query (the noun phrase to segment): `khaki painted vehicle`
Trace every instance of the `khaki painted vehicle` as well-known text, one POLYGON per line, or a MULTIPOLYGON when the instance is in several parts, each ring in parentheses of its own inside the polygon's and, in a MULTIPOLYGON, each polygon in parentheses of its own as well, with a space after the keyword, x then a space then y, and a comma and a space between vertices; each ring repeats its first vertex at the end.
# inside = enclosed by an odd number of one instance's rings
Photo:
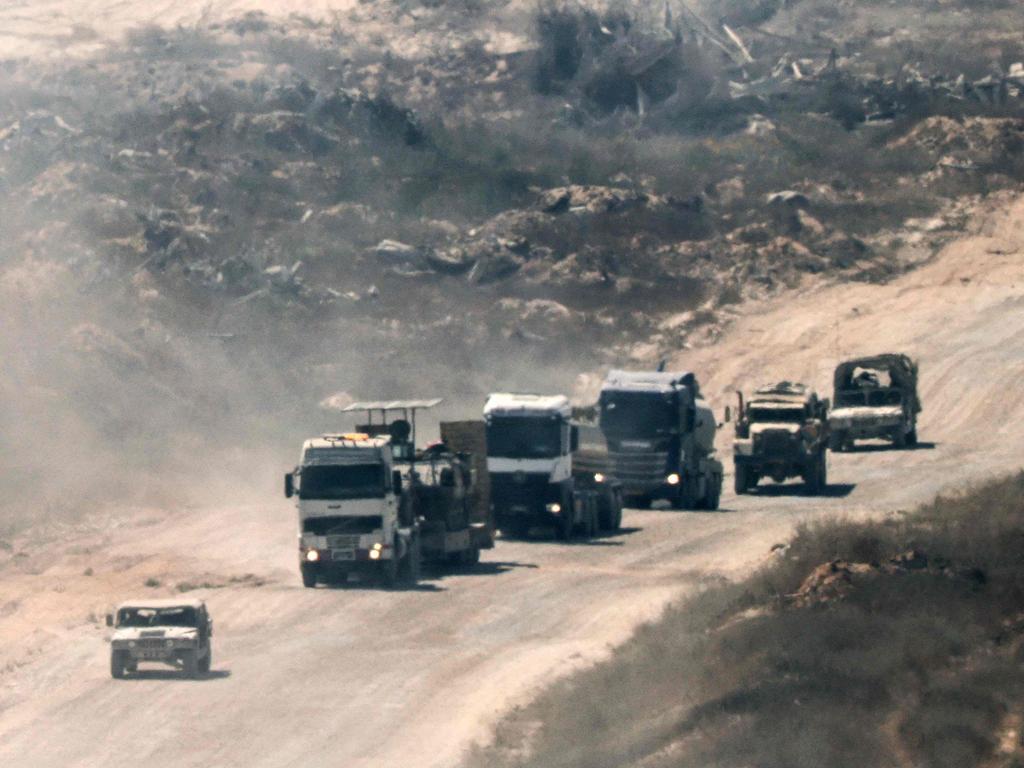
POLYGON ((733 450, 735 493, 744 494, 755 488, 761 478, 769 477, 777 483, 793 477, 802 477, 808 494, 822 494, 827 489, 827 469, 828 401, 819 399, 816 393, 803 383, 781 382, 759 388, 746 404, 740 392, 733 450))
POLYGON ((111 676, 120 679, 137 672, 140 663, 156 663, 180 669, 187 677, 195 678, 208 673, 211 665, 213 625, 204 602, 196 599, 179 600, 141 600, 122 603, 115 612, 106 617, 107 626, 113 627, 114 631, 111 641, 111 676))
POLYGON ((850 360, 839 364, 834 375, 834 406, 829 418, 831 451, 842 451, 850 449, 858 439, 887 439, 897 448, 917 445, 916 418, 922 407, 917 393, 918 365, 904 354, 884 354, 850 360))

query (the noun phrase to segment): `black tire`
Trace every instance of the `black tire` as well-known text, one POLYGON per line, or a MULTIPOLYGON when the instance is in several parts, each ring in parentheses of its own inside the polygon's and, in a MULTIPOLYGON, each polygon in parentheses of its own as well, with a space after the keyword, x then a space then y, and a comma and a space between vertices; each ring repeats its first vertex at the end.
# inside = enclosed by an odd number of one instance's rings
POLYGON ((305 588, 315 588, 317 583, 317 573, 314 567, 305 565, 301 565, 300 568, 302 583, 305 588))
POLYGON ((125 676, 126 668, 128 664, 128 652, 121 650, 112 650, 110 664, 112 678, 117 679, 123 679, 125 676))
POLYGON ((609 530, 618 531, 622 528, 623 512, 623 499, 620 491, 616 490, 612 496, 613 513, 609 530))
POLYGON ((906 437, 906 444, 912 447, 916 447, 918 443, 918 438, 915 425, 907 434, 906 437))
POLYGON ((469 549, 465 550, 461 553, 460 564, 466 567, 472 567, 478 564, 480 560, 480 549, 477 547, 472 547, 469 549))
POLYGON ((902 425, 894 430, 892 437, 892 442, 895 448, 900 449, 906 448, 907 444, 907 433, 902 425))
POLYGON ((183 674, 189 678, 197 678, 199 674, 199 663, 196 650, 185 650, 182 655, 183 674))
POLYGON ((705 498, 705 508, 710 511, 715 511, 719 509, 721 492, 723 479, 721 475, 713 475, 710 484, 707 495, 705 498))
POLYGON ((842 452, 848 450, 848 440, 845 433, 837 431, 830 434, 829 439, 829 450, 836 452, 842 452))
POLYGON ((742 464, 736 464, 734 476, 734 490, 737 495, 742 495, 748 492, 749 486, 749 471, 747 466, 742 464))
POLYGON ((818 454, 811 465, 807 466, 804 474, 805 480, 806 492, 810 495, 819 495, 823 492, 827 474, 825 454, 823 452, 818 454))
POLYGON ((413 587, 417 586, 421 578, 422 566, 422 553, 420 540, 418 536, 413 536, 410 542, 409 550, 406 555, 399 564, 400 575, 400 579, 403 585, 409 587, 413 587))
POLYGON ((198 669, 201 674, 206 675, 210 673, 212 662, 212 645, 207 649, 207 653, 198 661, 198 669))

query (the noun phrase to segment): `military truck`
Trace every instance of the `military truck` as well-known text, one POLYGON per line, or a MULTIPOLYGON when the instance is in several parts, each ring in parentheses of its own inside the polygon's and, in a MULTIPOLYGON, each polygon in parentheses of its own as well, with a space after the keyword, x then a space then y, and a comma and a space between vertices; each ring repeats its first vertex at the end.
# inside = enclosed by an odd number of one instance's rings
POLYGON ((804 384, 785 381, 759 388, 748 401, 739 393, 733 448, 735 493, 744 494, 753 489, 761 478, 769 477, 778 483, 792 477, 802 477, 809 494, 821 494, 827 487, 827 461, 828 401, 819 399, 816 393, 804 384))
POLYGON ((196 599, 166 600, 140 600, 125 602, 118 606, 115 613, 106 615, 106 625, 114 629, 111 641, 110 669, 112 677, 118 679, 137 672, 140 663, 157 663, 182 670, 185 676, 194 678, 209 672, 211 666, 213 625, 204 602, 196 599))
POLYGON ((484 407, 487 441, 487 463, 495 522, 500 531, 516 536, 525 536, 532 527, 553 526, 562 540, 568 540, 577 534, 591 536, 602 530, 616 530, 622 525, 622 486, 608 473, 604 464, 575 466, 579 448, 579 426, 571 422, 571 405, 565 396, 510 393, 495 393, 488 396, 484 407))
POLYGON ((842 363, 835 369, 833 408, 829 416, 830 448, 834 451, 842 451, 853 447, 856 440, 878 438, 889 440, 897 448, 916 445, 918 439, 916 421, 922 407, 917 392, 918 365, 906 355, 891 353, 854 359, 842 363))
POLYGON ((440 399, 354 403, 342 410, 347 413, 365 412, 368 422, 356 425, 356 432, 324 435, 305 442, 297 469, 285 476, 285 497, 298 496, 300 570, 304 587, 314 587, 320 582, 348 580, 350 576, 381 581, 387 587, 416 585, 424 559, 466 564, 478 562, 480 549, 493 547, 493 529, 475 496, 471 457, 439 443, 425 449, 415 448, 415 412, 436 406, 440 399))
POLYGON ((723 477, 723 465, 715 456, 714 441, 717 425, 713 413, 702 398, 696 375, 686 372, 637 372, 611 370, 603 382, 598 403, 599 428, 607 441, 610 471, 622 484, 628 502, 639 507, 648 507, 654 499, 668 499, 676 509, 718 509, 723 477))

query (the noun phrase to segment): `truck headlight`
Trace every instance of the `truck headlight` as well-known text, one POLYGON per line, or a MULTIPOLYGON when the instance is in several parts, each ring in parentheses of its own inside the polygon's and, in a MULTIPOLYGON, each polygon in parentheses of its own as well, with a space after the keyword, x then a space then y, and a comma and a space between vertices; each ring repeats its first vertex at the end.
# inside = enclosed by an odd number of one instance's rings
POLYGON ((129 640, 128 643, 128 647, 131 648, 135 648, 137 643, 133 640, 129 640))
POLYGON ((383 544, 379 542, 373 544, 372 549, 379 552, 379 551, 383 549, 383 544))
POLYGON ((174 643, 173 639, 168 638, 165 642, 165 644, 167 648, 171 648, 173 647, 174 643))
POLYGON ((605 480, 605 475, 599 472, 594 474, 594 481, 597 483, 603 483, 605 480))
POLYGON ((561 512, 562 508, 559 503, 550 503, 545 505, 545 510, 550 513, 557 514, 561 512))
POLYGON ((680 481, 680 476, 676 473, 671 473, 666 479, 667 484, 673 486, 678 485, 680 481))
POLYGON ((368 554, 370 560, 378 560, 381 555, 381 550, 375 547, 375 548, 370 550, 368 554))
POLYGON ((317 562, 320 556, 318 551, 314 549, 311 549, 306 552, 305 559, 309 562, 317 562))

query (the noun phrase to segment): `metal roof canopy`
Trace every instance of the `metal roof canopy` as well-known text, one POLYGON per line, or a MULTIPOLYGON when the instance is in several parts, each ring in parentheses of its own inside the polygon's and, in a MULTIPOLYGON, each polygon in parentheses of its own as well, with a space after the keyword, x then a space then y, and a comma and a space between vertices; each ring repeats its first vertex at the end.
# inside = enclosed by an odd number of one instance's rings
POLYGON ((369 426, 373 426, 373 415, 375 411, 381 412, 382 422, 386 426, 388 412, 401 411, 403 415, 403 419, 411 423, 411 441, 414 452, 416 441, 416 411, 433 408, 442 402, 442 398, 432 398, 434 399, 378 401, 366 401, 352 403, 342 409, 342 413, 366 412, 369 420, 369 426))
POLYGON ((413 400, 371 401, 352 403, 341 409, 343 412, 366 411, 383 411, 427 409, 434 407, 442 402, 442 398, 433 398, 435 399, 413 400))

